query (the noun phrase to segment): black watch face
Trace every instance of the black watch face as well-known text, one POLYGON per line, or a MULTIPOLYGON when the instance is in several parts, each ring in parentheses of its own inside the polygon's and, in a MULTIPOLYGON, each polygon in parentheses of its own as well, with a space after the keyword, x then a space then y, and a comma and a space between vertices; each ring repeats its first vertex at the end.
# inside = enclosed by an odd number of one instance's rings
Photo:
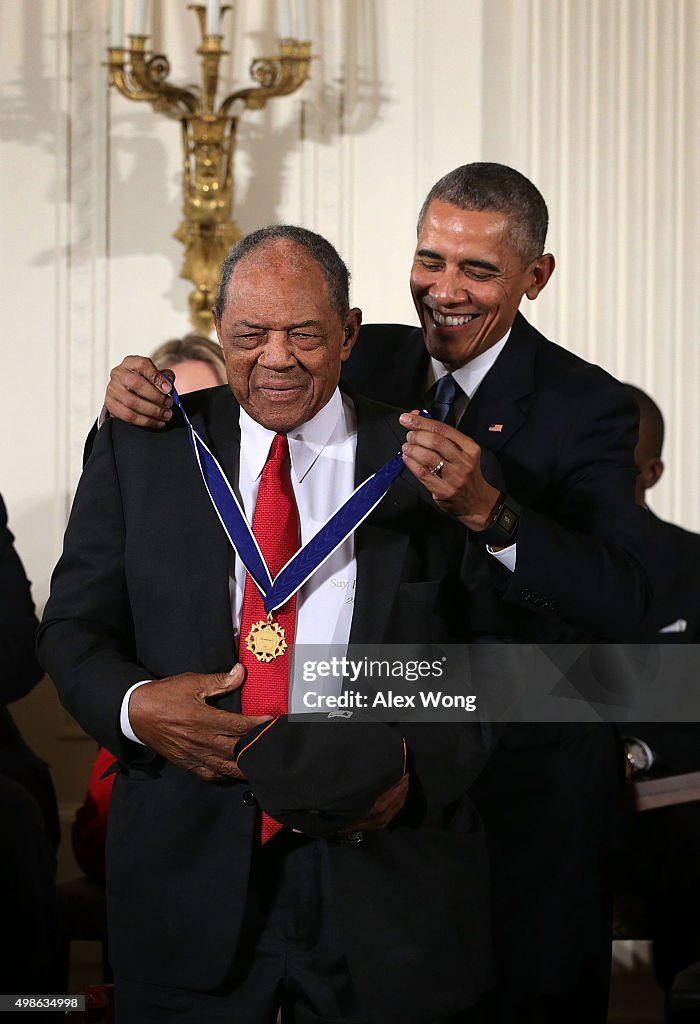
POLYGON ((518 517, 517 513, 506 505, 505 504, 498 518, 498 525, 508 533, 512 533, 518 522, 518 517))

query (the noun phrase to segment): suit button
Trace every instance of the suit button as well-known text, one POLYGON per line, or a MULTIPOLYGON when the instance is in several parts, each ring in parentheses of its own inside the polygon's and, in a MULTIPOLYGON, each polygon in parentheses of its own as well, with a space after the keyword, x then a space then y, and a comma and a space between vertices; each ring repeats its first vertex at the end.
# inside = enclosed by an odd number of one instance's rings
POLYGON ((246 806, 255 806, 257 802, 255 795, 252 790, 246 790, 243 794, 242 800, 246 806))

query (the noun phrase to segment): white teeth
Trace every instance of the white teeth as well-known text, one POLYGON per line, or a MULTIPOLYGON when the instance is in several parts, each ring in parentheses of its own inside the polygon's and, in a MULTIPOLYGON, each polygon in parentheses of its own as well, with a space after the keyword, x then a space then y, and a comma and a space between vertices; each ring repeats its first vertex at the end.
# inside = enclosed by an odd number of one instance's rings
POLYGON ((477 313, 460 316, 445 316, 441 314, 436 310, 432 310, 432 314, 435 321, 439 326, 462 326, 468 323, 478 315, 477 313))

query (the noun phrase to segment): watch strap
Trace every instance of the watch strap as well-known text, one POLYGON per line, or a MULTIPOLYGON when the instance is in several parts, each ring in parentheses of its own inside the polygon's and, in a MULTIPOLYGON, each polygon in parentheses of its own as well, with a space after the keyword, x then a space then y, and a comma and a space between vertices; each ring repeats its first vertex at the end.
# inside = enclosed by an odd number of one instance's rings
POLYGON ((503 491, 495 506, 489 523, 484 530, 472 532, 472 537, 479 543, 499 548, 508 547, 516 541, 521 509, 520 503, 503 491))

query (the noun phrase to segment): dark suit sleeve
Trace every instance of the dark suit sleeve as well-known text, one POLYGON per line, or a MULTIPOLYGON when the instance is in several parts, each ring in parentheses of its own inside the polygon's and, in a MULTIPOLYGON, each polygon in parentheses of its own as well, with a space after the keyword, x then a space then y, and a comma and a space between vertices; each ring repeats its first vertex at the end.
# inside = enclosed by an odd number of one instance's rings
POLYGON ((38 634, 38 651, 40 660, 56 686, 62 703, 88 733, 124 762, 150 760, 153 753, 125 738, 119 724, 121 704, 125 693, 133 683, 151 678, 152 673, 131 658, 133 630, 125 579, 125 531, 120 486, 112 444, 112 424, 108 422, 99 431, 92 454, 80 480, 65 536, 63 553, 52 577, 51 592, 38 634))
POLYGON ((649 608, 651 590, 644 563, 651 540, 647 518, 633 500, 635 471, 632 460, 639 419, 622 388, 612 381, 609 386, 588 392, 570 411, 567 424, 552 420, 551 430, 561 432, 548 473, 550 482, 542 499, 522 508, 517 544, 516 572, 506 579, 505 599, 530 609, 554 613, 559 618, 579 625, 597 639, 628 640, 649 608))
POLYGON ((42 671, 35 654, 35 635, 37 623, 30 591, 30 585, 13 544, 14 538, 7 525, 7 516, 4 503, 0 497, 0 702, 6 704, 25 696, 42 677, 42 671))
POLYGON ((82 465, 85 466, 94 446, 98 433, 98 419, 93 424, 86 438, 83 451, 82 465))

